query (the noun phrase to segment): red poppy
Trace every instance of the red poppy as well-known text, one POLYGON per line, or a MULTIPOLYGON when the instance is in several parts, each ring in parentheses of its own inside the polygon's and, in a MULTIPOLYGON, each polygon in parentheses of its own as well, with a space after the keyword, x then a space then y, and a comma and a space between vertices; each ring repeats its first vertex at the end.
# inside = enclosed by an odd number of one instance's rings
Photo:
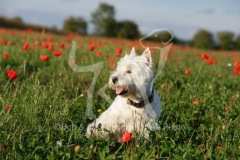
POLYGON ((239 72, 238 68, 234 68, 233 72, 236 76, 237 74, 238 76, 239 72))
POLYGON ((126 130, 122 137, 122 142, 124 143, 130 141, 131 137, 132 137, 132 133, 130 133, 127 131, 126 130))
POLYGON ((18 77, 16 76, 18 76, 16 71, 12 70, 7 70, 8 77, 12 80, 14 80, 14 79, 18 77))
POLYGON ((56 51, 52 54, 56 57, 61 56, 62 52, 60 51, 56 51))
POLYGON ((205 59, 206 63, 210 64, 209 65, 213 64, 213 60, 209 59, 205 59))
POLYGON ((217 150, 221 150, 222 147, 221 146, 217 146, 216 148, 217 150))
POLYGON ((49 58, 49 56, 47 55, 40 55, 40 60, 45 61, 47 61, 49 58))
POLYGON ((48 37, 47 41, 50 42, 52 42, 52 40, 53 42, 52 37, 48 37))
POLYGON ((30 42, 26 41, 23 46, 24 47, 22 47, 24 51, 27 51, 29 47, 29 43, 30 42))
POLYGON ((114 65, 110 65, 109 68, 113 70, 114 68, 115 70, 115 66, 114 65))
POLYGON ((6 53, 4 53, 3 56, 4 59, 8 59, 9 55, 6 53))
POLYGON ((213 60, 213 64, 217 65, 216 64, 218 63, 217 60, 213 60))
POLYGON ((5 108, 7 109, 5 110, 8 110, 12 107, 9 105, 8 104, 5 108))
POLYGON ((26 32, 31 33, 32 33, 32 29, 26 29, 26 32))
POLYGON ((92 51, 96 48, 95 47, 94 45, 89 45, 89 50, 92 51))
POLYGON ((65 44, 64 43, 60 43, 59 46, 59 48, 64 49, 65 48, 65 44))
POLYGON ((115 60, 114 62, 114 59, 109 59, 109 63, 112 64, 114 64, 115 60))
POLYGON ((186 76, 190 76, 190 71, 188 70, 186 70, 185 73, 186 76))
POLYGON ((198 105, 199 102, 196 98, 193 102, 194 105, 198 105))
POLYGON ((229 111, 230 109, 231 108, 227 107, 226 106, 225 111, 229 111))
POLYGON ((36 40, 35 45, 36 45, 40 46, 41 44, 41 42, 37 41, 36 40))
POLYGON ((234 67, 236 67, 240 66, 240 62, 236 61, 234 63, 234 67))
POLYGON ((54 44, 52 44, 48 46, 48 50, 51 51, 55 50, 54 49, 54 44))
POLYGON ((41 45, 42 47, 47 49, 48 48, 48 44, 46 43, 42 43, 41 45))
POLYGON ((206 54, 202 54, 201 57, 203 59, 209 59, 209 56, 206 54))
POLYGON ((111 56, 109 54, 105 54, 105 58, 109 58, 111 56))
POLYGON ((122 48, 116 48, 116 54, 121 54, 122 52, 122 48))
POLYGON ((97 51, 99 52, 95 52, 97 53, 95 54, 97 57, 101 56, 101 52, 97 51))
POLYGON ((5 39, 2 39, 1 42, 3 45, 7 45, 8 43, 9 42, 5 39))

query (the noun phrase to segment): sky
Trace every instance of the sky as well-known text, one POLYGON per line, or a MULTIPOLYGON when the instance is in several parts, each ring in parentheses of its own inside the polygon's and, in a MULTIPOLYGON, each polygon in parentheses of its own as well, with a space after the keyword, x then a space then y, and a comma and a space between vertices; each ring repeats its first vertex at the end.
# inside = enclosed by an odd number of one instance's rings
POLYGON ((240 0, 164 0, 88 0, 0 0, 0 16, 3 16, 11 18, 19 15, 25 22, 30 23, 43 25, 51 27, 55 26, 60 29, 62 29, 63 21, 70 16, 82 16, 89 24, 89 32, 93 32, 93 26, 91 23, 91 15, 98 7, 99 3, 104 2, 109 4, 115 7, 117 20, 131 20, 138 24, 140 32, 144 34, 148 34, 155 29, 167 28, 173 32, 175 36, 181 39, 187 40, 191 39, 198 29, 205 29, 215 34, 220 31, 231 31, 235 33, 235 36, 240 34, 240 0))

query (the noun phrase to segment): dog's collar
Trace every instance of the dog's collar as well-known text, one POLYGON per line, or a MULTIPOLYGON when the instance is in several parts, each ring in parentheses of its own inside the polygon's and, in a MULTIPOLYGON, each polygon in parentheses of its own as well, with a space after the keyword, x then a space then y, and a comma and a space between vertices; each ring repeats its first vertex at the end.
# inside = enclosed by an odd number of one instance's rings
MULTIPOLYGON (((142 100, 142 101, 138 103, 134 102, 128 98, 127 103, 128 104, 133 106, 137 108, 141 108, 145 106, 144 100, 142 100)), ((154 89, 153 89, 152 93, 148 98, 148 102, 151 103, 153 101, 154 89)))

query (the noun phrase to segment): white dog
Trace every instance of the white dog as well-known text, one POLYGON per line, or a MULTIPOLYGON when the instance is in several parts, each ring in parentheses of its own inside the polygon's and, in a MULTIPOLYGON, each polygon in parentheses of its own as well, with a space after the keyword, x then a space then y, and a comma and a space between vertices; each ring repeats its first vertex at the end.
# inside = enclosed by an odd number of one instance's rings
POLYGON ((106 130, 115 134, 119 139, 125 130, 129 132, 137 132, 146 138, 148 138, 149 130, 153 130, 157 129, 157 121, 159 118, 161 111, 161 103, 158 95, 153 87, 154 75, 154 67, 152 62, 151 53, 148 47, 141 56, 136 55, 134 47, 129 55, 126 55, 119 61, 115 72, 111 76, 109 80, 109 87, 116 91, 117 96, 114 101, 108 109, 104 112, 92 123, 88 125, 86 135, 87 137, 94 136, 104 136, 108 133, 106 130))

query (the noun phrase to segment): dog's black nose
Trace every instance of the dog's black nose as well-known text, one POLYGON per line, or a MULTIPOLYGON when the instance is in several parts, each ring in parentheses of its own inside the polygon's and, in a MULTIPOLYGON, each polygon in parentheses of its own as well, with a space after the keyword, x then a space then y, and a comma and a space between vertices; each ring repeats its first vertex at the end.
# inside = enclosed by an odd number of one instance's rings
POLYGON ((114 76, 113 78, 112 76, 112 81, 114 84, 118 81, 118 77, 114 76))

